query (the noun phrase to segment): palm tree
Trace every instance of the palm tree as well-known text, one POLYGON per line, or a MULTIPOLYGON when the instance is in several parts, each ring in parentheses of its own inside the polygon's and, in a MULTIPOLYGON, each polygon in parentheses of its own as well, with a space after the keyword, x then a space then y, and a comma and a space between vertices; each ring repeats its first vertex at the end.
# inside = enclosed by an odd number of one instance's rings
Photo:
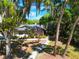
POLYGON ((68 46, 69 46, 72 39, 75 28, 79 20, 79 16, 73 25, 69 38, 64 51, 63 55, 64 57, 67 52, 68 46))
POLYGON ((64 10, 62 10, 60 18, 58 20, 57 28, 56 32, 57 30, 56 35, 55 44, 54 55, 56 55, 57 43, 59 38, 60 28, 61 21, 64 13, 64 10))
POLYGON ((74 11, 72 12, 73 18, 71 18, 71 19, 75 18, 73 19, 77 18, 76 19, 73 25, 69 36, 68 41, 65 48, 63 55, 64 57, 66 55, 67 51, 68 48, 72 39, 74 32, 76 26, 79 21, 79 17, 78 14, 79 16, 78 9, 79 11, 78 6, 79 4, 78 3, 79 1, 77 0, 73 1, 67 1, 71 4, 73 4, 71 5, 76 7, 72 7, 70 8, 74 11))
POLYGON ((59 40, 60 30, 60 25, 63 18, 65 7, 66 5, 66 1, 63 2, 65 3, 60 6, 60 11, 59 11, 61 14, 59 18, 57 18, 58 20, 56 33, 55 45, 53 46, 55 47, 54 50, 54 55, 56 55, 57 46, 58 38, 59 40))

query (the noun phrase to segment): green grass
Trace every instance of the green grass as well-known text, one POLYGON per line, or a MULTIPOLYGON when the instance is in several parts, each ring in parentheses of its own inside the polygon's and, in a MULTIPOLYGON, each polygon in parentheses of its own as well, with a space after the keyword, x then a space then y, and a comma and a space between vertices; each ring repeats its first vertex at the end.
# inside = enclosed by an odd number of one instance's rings
MULTIPOLYGON (((73 46, 69 46, 67 53, 67 56, 71 59, 79 59, 79 48, 77 48, 73 46)), ((54 45, 54 41, 52 42, 53 41, 49 41, 48 45, 54 45)), ((65 44, 62 44, 61 49, 62 47, 62 51, 65 47, 65 44)), ((64 51, 60 52, 63 53, 63 52, 64 51)))
POLYGON ((71 59, 79 59, 79 48, 73 47, 74 46, 69 46, 69 48, 67 54, 70 58, 71 59))

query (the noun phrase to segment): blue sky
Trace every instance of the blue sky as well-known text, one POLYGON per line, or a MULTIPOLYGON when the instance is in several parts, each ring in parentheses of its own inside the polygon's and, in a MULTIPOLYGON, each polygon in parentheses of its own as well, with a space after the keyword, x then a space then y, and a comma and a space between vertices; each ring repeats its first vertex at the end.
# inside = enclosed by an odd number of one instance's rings
MULTIPOLYGON (((39 19, 43 16, 48 13, 47 10, 46 11, 43 3, 41 5, 40 12, 36 17, 36 7, 34 2, 31 7, 30 13, 28 18, 27 14, 26 13, 26 18, 29 19, 33 20, 34 19, 39 19)), ((23 7, 24 5, 23 4, 23 0, 19 0, 18 5, 19 7, 23 7)))

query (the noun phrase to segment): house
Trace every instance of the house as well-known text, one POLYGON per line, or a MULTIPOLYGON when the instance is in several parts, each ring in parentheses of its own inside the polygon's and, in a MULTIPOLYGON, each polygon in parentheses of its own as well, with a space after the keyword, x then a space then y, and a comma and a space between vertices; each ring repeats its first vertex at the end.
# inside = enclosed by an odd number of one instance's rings
POLYGON ((24 37, 24 36, 28 37, 28 36, 32 37, 36 36, 40 36, 44 35, 45 30, 40 26, 39 25, 31 24, 33 25, 26 24, 24 25, 20 25, 19 27, 15 28, 15 35, 19 37, 24 37))

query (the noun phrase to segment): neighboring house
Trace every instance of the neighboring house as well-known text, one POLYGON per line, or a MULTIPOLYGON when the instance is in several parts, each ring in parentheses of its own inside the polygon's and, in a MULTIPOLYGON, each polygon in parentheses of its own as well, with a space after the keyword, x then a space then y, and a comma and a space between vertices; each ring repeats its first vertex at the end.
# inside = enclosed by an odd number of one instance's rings
POLYGON ((16 28, 15 29, 15 35, 19 37, 27 36, 26 37, 33 35, 34 36, 40 36, 44 35, 45 30, 40 26, 38 25, 33 25, 35 24, 31 25, 22 25, 16 28))
POLYGON ((19 38, 28 37, 28 34, 26 33, 27 29, 26 27, 17 27, 19 28, 15 28, 15 36, 17 36, 19 38))

